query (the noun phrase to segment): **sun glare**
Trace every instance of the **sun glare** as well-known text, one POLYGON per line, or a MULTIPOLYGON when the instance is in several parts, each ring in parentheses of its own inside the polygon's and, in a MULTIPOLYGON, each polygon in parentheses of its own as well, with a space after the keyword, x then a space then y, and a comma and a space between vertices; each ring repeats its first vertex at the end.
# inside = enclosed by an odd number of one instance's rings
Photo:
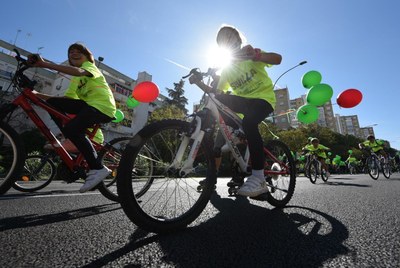
POLYGON ((232 51, 226 48, 222 48, 217 46, 211 48, 208 54, 208 58, 209 66, 213 68, 223 68, 227 66, 231 63, 232 59, 232 51))

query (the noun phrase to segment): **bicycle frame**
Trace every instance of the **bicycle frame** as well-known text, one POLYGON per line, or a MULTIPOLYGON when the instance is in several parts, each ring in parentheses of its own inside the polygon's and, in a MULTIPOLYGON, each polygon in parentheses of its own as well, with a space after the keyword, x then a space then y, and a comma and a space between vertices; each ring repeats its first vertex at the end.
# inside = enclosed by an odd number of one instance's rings
MULTIPOLYGON (((218 126, 223 135, 225 141, 233 157, 238 164, 242 172, 248 173, 248 166, 250 158, 249 149, 247 145, 244 157, 243 157, 233 139, 231 129, 226 123, 221 113, 223 113, 233 120, 236 125, 240 128, 241 126, 241 120, 238 115, 215 98, 215 94, 214 93, 207 94, 208 98, 203 97, 205 103, 201 110, 210 111, 213 118, 215 118, 218 126)), ((196 123, 196 127, 191 136, 185 136, 181 143, 175 158, 170 168, 180 169, 180 174, 182 176, 189 174, 194 169, 193 164, 205 133, 208 129, 204 129, 202 118, 197 111, 193 116, 196 123), (179 164, 181 163, 185 149, 188 145, 191 139, 193 140, 193 144, 186 161, 183 164, 181 168, 179 164)), ((281 171, 264 170, 264 174, 269 176, 276 175, 283 175, 287 172, 283 170, 288 169, 287 165, 278 159, 264 147, 264 153, 269 157, 286 168, 281 171)), ((215 126, 213 130, 215 130, 215 126)))
MULTIPOLYGON (((80 165, 81 167, 84 160, 83 154, 79 153, 79 155, 74 159, 65 149, 59 141, 54 134, 47 126, 34 109, 31 103, 43 109, 53 116, 61 120, 63 124, 69 122, 72 118, 56 110, 43 100, 39 98, 28 88, 24 88, 19 96, 18 96, 12 101, 13 109, 17 108, 18 106, 22 108, 28 116, 40 131, 53 146, 55 151, 70 170, 76 170, 80 165)), ((103 146, 92 140, 100 126, 101 125, 95 125, 91 131, 87 129, 87 134, 89 138, 93 144, 96 150, 103 146)))

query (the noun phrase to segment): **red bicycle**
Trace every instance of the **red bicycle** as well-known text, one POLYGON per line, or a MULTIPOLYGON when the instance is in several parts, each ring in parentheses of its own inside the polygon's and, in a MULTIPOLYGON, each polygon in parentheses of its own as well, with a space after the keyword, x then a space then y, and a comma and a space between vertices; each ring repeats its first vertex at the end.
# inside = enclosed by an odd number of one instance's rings
MULTIPOLYGON (((26 155, 23 143, 19 135, 10 124, 13 113, 17 108, 21 108, 28 116, 52 146, 56 154, 60 157, 61 161, 58 167, 57 172, 58 177, 62 178, 68 182, 73 182, 81 178, 85 180, 88 166, 82 154, 70 154, 63 146, 53 133, 39 116, 33 107, 39 107, 44 110, 49 114, 61 120, 63 124, 68 123, 71 117, 56 110, 45 101, 37 97, 32 91, 36 82, 28 78, 23 72, 29 68, 26 59, 22 58, 17 50, 13 50, 17 53, 15 57, 18 63, 16 72, 12 79, 11 85, 20 93, 13 101, 3 104, 0 109, 0 195, 5 193, 24 175, 24 164, 26 155)), ((119 201, 115 185, 116 172, 122 151, 126 143, 116 142, 111 142, 104 145, 98 143, 92 139, 101 125, 98 124, 93 126, 91 130, 87 130, 87 135, 104 164, 112 170, 111 178, 111 182, 102 182, 96 187, 104 196, 113 201, 119 201), (104 184, 107 183, 108 187, 104 184)), ((127 141, 130 139, 126 137, 121 139, 127 141)))

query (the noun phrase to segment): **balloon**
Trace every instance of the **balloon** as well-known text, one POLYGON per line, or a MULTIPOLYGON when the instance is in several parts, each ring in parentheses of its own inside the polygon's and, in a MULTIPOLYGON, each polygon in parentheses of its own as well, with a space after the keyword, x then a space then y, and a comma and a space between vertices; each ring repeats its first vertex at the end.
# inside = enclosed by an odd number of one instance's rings
POLYGON ((117 123, 122 121, 124 118, 124 114, 121 110, 117 109, 115 115, 114 115, 116 119, 115 119, 111 121, 117 123))
POLYGON ((348 153, 351 154, 354 152, 352 150, 348 150, 348 153))
POLYGON ((330 156, 333 154, 330 152, 326 153, 330 156))
POLYGON ((305 88, 310 88, 315 85, 319 84, 321 82, 322 78, 321 74, 317 71, 313 70, 314 71, 310 71, 303 75, 302 79, 302 83, 305 88))
POLYGON ((133 108, 137 107, 140 103, 140 102, 136 100, 136 99, 131 96, 129 96, 126 102, 127 107, 129 108, 133 108))
POLYGON ((142 102, 148 103, 153 101, 157 98, 159 94, 159 90, 157 86, 157 85, 150 81, 145 81, 136 85, 132 93, 132 97, 136 99, 137 101, 142 102))
POLYGON ((307 103, 317 106, 321 106, 323 105, 331 99, 333 95, 333 90, 330 85, 324 84, 318 84, 313 86, 308 90, 308 92, 306 98, 307 103))
POLYGON ((311 123, 317 120, 319 116, 319 111, 317 107, 313 105, 309 104, 306 104, 298 108, 296 116, 298 120, 301 122, 306 124, 311 123))
POLYGON ((359 90, 355 89, 349 89, 345 90, 339 94, 336 101, 339 106, 343 108, 350 108, 354 107, 360 103, 362 99, 363 95, 362 94, 359 90))

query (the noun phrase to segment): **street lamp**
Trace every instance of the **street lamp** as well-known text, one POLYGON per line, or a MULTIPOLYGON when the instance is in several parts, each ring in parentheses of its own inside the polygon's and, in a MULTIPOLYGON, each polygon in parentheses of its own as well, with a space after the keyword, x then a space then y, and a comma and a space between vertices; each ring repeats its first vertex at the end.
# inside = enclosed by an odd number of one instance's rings
POLYGON ((100 56, 98 58, 98 66, 96 67, 99 67, 101 63, 102 61, 103 63, 104 58, 100 56))
POLYGON ((13 45, 15 46, 19 33, 23 30, 18 29, 14 40, 13 45))

